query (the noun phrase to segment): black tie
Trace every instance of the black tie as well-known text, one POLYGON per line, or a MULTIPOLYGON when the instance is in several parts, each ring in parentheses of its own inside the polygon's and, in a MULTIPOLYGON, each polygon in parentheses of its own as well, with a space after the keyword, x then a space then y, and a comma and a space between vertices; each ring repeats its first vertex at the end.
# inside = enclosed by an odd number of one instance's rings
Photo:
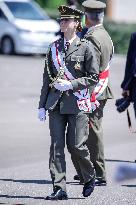
POLYGON ((65 47, 66 52, 69 48, 70 44, 68 41, 67 41, 66 40, 65 47))

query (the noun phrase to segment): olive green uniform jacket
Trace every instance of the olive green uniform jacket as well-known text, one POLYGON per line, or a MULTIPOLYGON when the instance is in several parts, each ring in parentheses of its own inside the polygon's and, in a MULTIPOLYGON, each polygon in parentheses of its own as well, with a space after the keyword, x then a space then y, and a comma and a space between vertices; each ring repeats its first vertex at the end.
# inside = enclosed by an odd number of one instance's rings
MULTIPOLYGON (((49 77, 47 66, 46 62, 45 65, 43 77, 43 87, 42 85, 40 100, 39 104, 39 108, 45 108, 46 110, 50 110, 54 109, 59 100, 60 108, 60 113, 63 114, 75 114, 79 112, 79 110, 77 106, 77 99, 73 93, 73 92, 87 88, 89 88, 90 92, 90 96, 93 91, 94 87, 98 81, 99 68, 98 65, 94 52, 93 45, 89 42, 84 41, 86 40, 79 41, 81 40, 77 37, 72 43, 69 48, 70 49, 65 53, 65 52, 64 45, 64 38, 60 39, 55 43, 58 47, 59 52, 65 54, 65 63, 67 68, 71 73, 74 77, 75 79, 71 81, 74 90, 70 90, 63 93, 53 88, 50 88, 49 84, 51 83, 51 79, 49 77)), ((48 63, 51 76, 54 77, 57 75, 57 71, 53 63, 52 58, 51 50, 50 48, 47 55, 48 59, 48 63)))
MULTIPOLYGON (((109 35, 103 26, 104 25, 98 25, 98 26, 90 28, 84 37, 86 39, 91 42, 94 46, 99 67, 99 72, 100 72, 104 71, 111 59, 113 54, 113 44, 111 39, 109 35)), ((102 94, 98 99, 99 100, 108 99, 113 98, 112 89, 111 90, 110 80, 107 87, 102 94)))

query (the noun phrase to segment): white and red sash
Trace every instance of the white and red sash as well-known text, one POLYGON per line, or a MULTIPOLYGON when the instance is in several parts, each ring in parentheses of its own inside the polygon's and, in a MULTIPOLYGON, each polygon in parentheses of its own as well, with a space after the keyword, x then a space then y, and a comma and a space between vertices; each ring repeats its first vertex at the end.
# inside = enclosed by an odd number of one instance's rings
MULTIPOLYGON (((88 88, 74 92, 73 94, 78 98, 77 103, 78 107, 81 111, 90 112, 94 111, 100 104, 99 103, 97 100, 98 97, 102 94, 108 83, 109 69, 109 65, 104 71, 100 73, 99 77, 99 81, 96 86, 93 93, 92 94, 90 98, 89 88, 88 90, 88 88)), ((53 43, 52 48, 51 46, 52 58, 53 62, 58 72, 61 66, 64 70, 64 75, 66 80, 73 80, 75 79, 73 76, 66 67, 64 60, 62 55, 58 50, 56 43, 53 43)))

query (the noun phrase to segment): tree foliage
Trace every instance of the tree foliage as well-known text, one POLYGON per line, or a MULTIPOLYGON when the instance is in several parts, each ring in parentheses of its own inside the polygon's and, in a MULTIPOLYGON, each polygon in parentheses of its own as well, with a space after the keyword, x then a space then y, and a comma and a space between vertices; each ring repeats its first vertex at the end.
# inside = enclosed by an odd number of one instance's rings
MULTIPOLYGON (((68 2, 68 0, 34 0, 37 2, 43 7, 46 8, 44 7, 51 8, 55 8, 62 4, 67 4, 68 2)), ((77 0, 78 3, 81 7, 81 3, 82 4, 84 0, 77 0)), ((105 3, 106 3, 107 0, 100 0, 105 3)))
POLYGON ((36 2, 40 4, 43 8, 53 8, 53 9, 58 7, 58 6, 62 4, 66 4, 68 2, 65 0, 36 0, 36 2))

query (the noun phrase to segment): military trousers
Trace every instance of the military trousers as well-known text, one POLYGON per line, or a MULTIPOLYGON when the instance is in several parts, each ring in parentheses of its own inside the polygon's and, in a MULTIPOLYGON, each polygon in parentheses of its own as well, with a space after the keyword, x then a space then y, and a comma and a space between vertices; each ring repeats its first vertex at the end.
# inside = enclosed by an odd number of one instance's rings
POLYGON ((49 167, 53 184, 53 186, 58 186, 62 188, 62 190, 66 191, 66 169, 65 154, 64 150, 65 146, 65 142, 67 145, 67 147, 74 161, 77 161, 81 171, 84 183, 85 183, 91 180, 94 176, 94 170, 93 165, 90 161, 90 157, 88 149, 86 145, 86 141, 88 137, 88 127, 89 129, 88 122, 89 120, 87 115, 86 114, 81 112, 77 114, 60 114, 60 110, 56 110, 52 111, 49 111, 49 126, 51 139, 50 154, 49 167))
POLYGON ((104 155, 103 135, 102 122, 103 114, 103 110, 107 100, 101 100, 99 101, 100 105, 94 112, 90 113, 89 118, 90 125, 89 126, 89 134, 87 142, 87 144, 90 154, 90 159, 92 162, 94 166, 96 174, 96 178, 101 178, 106 180, 105 162, 104 155))
POLYGON ((131 97, 133 103, 135 116, 136 119, 136 77, 134 77, 132 84, 131 97))
MULTIPOLYGON (((107 100, 101 100, 99 101, 100 105, 99 108, 96 109, 96 110, 89 114, 89 135, 87 141, 87 146, 89 150, 90 154, 90 160, 93 164, 95 171, 96 178, 100 178, 106 180, 105 163, 104 154, 103 137, 102 122, 103 114, 103 110, 107 100)), ((81 171, 77 161, 73 158, 71 157, 76 170, 79 176, 81 182, 83 182, 83 179, 81 171)))

